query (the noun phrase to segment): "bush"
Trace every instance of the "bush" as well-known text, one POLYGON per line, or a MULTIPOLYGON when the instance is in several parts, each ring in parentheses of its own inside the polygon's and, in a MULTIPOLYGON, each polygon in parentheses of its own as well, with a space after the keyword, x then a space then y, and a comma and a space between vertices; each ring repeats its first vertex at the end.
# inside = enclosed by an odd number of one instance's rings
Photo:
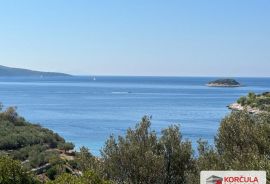
POLYGON ((55 181, 51 181, 46 184, 110 184, 110 182, 106 181, 101 179, 98 175, 91 171, 86 171, 86 173, 85 171, 81 177, 79 177, 69 174, 63 174, 58 177, 57 177, 55 181))
MULTIPOLYGON (((224 169, 229 170, 263 170, 270 171, 270 131, 270 116, 267 114, 263 115, 263 114, 255 116, 248 113, 249 112, 242 111, 238 112, 233 112, 223 120, 220 126, 216 139, 216 146, 217 152, 224 164, 224 169)), ((268 178, 270 173, 267 174, 268 178)))
POLYGON ((29 176, 25 170, 22 167, 21 163, 10 158, 6 156, 0 156, 0 183, 7 184, 34 184, 38 183, 33 177, 29 176))
POLYGON ((80 170, 85 171, 89 170, 93 170, 99 173, 100 169, 100 163, 98 159, 91 154, 89 150, 85 147, 81 147, 79 153, 76 154, 75 161, 77 164, 77 166, 80 170))
POLYGON ((241 106, 245 106, 247 103, 247 98, 245 97, 240 97, 237 101, 237 103, 243 105, 241 106))
POLYGON ((57 174, 57 169, 54 167, 50 168, 49 170, 47 170, 46 174, 50 180, 55 180, 55 178, 57 174))
POLYGON ((134 130, 128 129, 125 137, 119 136, 117 140, 112 136, 108 139, 102 152, 102 160, 104 164, 104 173, 107 178, 116 182, 117 183, 184 183, 186 180, 186 175, 193 167, 191 143, 187 141, 182 141, 182 137, 177 126, 173 126, 162 131, 162 135, 160 139, 157 136, 155 132, 150 130, 150 120, 148 117, 144 117, 139 125, 138 124, 134 130))
POLYGON ((67 142, 66 143, 62 143, 58 145, 58 149, 63 150, 66 152, 66 151, 74 149, 74 147, 75 147, 73 143, 67 142))

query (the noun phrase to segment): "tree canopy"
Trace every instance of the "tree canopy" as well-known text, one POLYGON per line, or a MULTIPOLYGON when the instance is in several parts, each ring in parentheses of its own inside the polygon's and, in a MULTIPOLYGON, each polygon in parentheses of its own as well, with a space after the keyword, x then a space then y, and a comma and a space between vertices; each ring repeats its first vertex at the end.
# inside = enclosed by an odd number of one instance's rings
MULTIPOLYGON (((267 170, 267 184, 270 182, 270 114, 266 113, 260 114, 251 114, 246 111, 242 111, 232 112, 221 121, 220 126, 216 135, 214 145, 210 145, 204 140, 198 140, 197 153, 193 150, 191 142, 183 139, 179 126, 173 125, 157 133, 151 129, 151 118, 146 116, 133 128, 129 128, 124 136, 110 136, 101 151, 101 157, 94 157, 87 148, 83 147, 72 158, 60 156, 56 150, 57 147, 65 151, 74 148, 73 143, 68 143, 59 136, 51 131, 29 123, 19 116, 14 110, 9 109, 0 113, 0 184, 27 184, 38 183, 34 175, 29 175, 31 168, 42 166, 49 162, 49 166, 45 173, 41 173, 43 177, 47 177, 47 184, 106 184, 110 183, 147 184, 192 184, 199 183, 200 170, 267 170), (22 160, 17 162, 15 159, 22 160)), ((249 94, 249 98, 255 98, 253 94, 249 94)))

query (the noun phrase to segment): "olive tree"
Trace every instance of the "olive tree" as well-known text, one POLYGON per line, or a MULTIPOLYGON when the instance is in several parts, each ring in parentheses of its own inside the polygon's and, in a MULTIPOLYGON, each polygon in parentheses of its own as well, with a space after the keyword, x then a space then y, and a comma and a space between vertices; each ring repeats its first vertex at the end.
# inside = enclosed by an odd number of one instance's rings
POLYGON ((3 184, 34 184, 38 183, 35 179, 28 174, 27 173, 23 168, 20 162, 12 159, 7 156, 0 156, 0 183, 3 184))
POLYGON ((135 129, 128 129, 125 137, 119 136, 117 140, 113 135, 108 139, 102 152, 102 160, 104 164, 104 172, 106 177, 118 183, 129 183, 134 184, 141 183, 150 184, 154 183, 158 184, 169 183, 185 183, 186 177, 193 166, 192 152, 191 143, 188 141, 183 141, 178 126, 172 126, 162 131, 159 138, 156 133, 150 129, 150 118, 145 116, 140 123, 136 125, 135 129))

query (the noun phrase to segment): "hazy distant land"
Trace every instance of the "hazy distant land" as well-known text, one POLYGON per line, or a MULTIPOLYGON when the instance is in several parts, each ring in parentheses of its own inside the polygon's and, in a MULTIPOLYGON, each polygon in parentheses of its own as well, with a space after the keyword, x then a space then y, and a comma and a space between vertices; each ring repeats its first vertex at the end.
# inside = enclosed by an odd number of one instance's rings
POLYGON ((3 77, 56 77, 67 76, 71 76, 71 75, 63 73, 52 72, 48 72, 36 71, 26 69, 16 68, 8 67, 0 65, 0 76, 3 77))

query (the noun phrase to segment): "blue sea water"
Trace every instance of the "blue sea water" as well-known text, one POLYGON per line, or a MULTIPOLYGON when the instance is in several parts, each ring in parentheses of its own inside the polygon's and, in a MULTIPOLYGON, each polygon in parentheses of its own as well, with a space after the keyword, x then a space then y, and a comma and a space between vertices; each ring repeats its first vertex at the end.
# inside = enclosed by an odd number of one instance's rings
POLYGON ((144 115, 152 115, 152 129, 159 133, 163 129, 172 124, 176 124, 180 125, 183 137, 192 141, 195 145, 197 140, 200 138, 206 139, 212 144, 220 122, 229 112, 226 106, 235 101, 241 96, 245 95, 249 92, 253 92, 260 93, 266 91, 270 91, 270 78, 235 78, 245 86, 237 88, 217 88, 204 86, 208 82, 215 78, 203 77, 112 77, 98 76, 95 81, 92 77, 33 78, 0 78, 0 101, 6 106, 17 106, 20 114, 30 121, 51 129, 58 133, 67 140, 75 143, 77 149, 82 146, 88 147, 95 155, 99 155, 99 151, 103 146, 105 141, 111 134, 118 135, 125 135, 125 130, 129 127, 134 127, 144 115))

